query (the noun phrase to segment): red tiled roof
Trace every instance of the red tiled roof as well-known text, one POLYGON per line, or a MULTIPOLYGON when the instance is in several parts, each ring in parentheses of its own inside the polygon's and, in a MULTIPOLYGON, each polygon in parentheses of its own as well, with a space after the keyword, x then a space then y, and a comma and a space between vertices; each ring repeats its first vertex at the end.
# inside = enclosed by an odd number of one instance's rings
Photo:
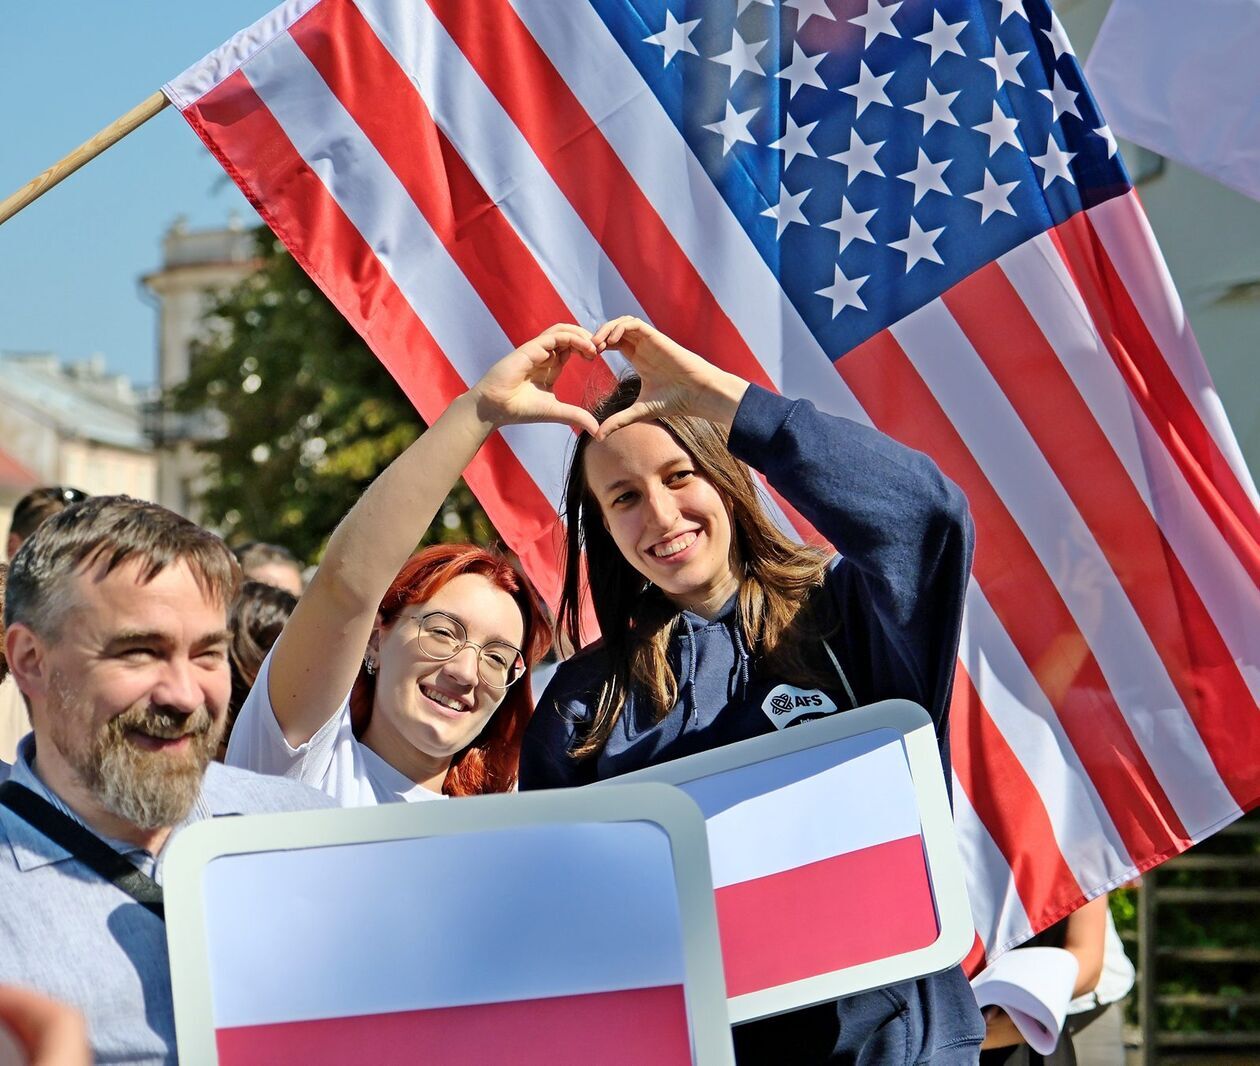
POLYGON ((27 490, 37 486, 40 482, 38 476, 17 459, 0 447, 0 488, 27 490))

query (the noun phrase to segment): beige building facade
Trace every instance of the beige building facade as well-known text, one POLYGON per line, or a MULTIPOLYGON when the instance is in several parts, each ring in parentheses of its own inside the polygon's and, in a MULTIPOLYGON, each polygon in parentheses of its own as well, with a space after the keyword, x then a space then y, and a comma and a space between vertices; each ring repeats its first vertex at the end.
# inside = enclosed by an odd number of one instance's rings
POLYGON ((157 461, 144 429, 141 400, 125 377, 106 373, 100 358, 68 365, 51 353, 4 353, 0 355, 0 448, 4 453, 0 482, 0 528, 6 535, 15 502, 34 485, 66 485, 94 494, 126 494, 143 500, 157 497, 157 461))
MULTIPOLYGON (((157 384, 163 392, 187 380, 193 343, 210 328, 203 319, 213 297, 234 285, 257 267, 253 233, 234 218, 226 227, 192 231, 179 219, 170 227, 163 240, 162 267, 140 279, 156 298, 158 307, 157 384)), ((203 473, 203 461, 194 453, 194 442, 214 433, 216 428, 195 417, 177 415, 158 400, 151 409, 148 430, 158 457, 157 502, 190 518, 199 519, 196 502, 203 473)))
MULTIPOLYGON (((1121 150, 1177 287, 1219 395, 1254 480, 1260 475, 1260 204, 1191 169, 1121 140, 1121 150)), ((1083 64, 1087 59, 1111 0, 1055 0, 1054 5, 1083 64)))

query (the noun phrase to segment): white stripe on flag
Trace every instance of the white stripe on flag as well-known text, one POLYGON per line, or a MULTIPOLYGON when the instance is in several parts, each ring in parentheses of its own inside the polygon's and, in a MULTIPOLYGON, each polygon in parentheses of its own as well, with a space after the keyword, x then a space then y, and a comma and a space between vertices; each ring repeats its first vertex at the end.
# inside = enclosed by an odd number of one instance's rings
POLYGON ((1255 505, 1260 506, 1260 497, 1209 375, 1173 281, 1135 190, 1091 208, 1087 214, 1148 331, 1211 435, 1255 505), (1142 241, 1134 240, 1134 233, 1141 233, 1142 241))
POLYGON ((1059 848, 1070 869, 1085 883, 1100 883, 1132 869, 1132 861, 1115 826, 1051 705, 976 582, 969 586, 959 655, 990 717, 1030 779, 1047 812, 1059 848))
POLYGON ((807 396, 822 409, 870 425, 870 421, 795 308, 655 96, 644 88, 640 75, 593 8, 587 3, 557 4, 550 0, 511 0, 526 25, 548 55, 556 58, 571 90, 589 114, 600 118, 601 130, 779 391, 791 397, 807 396), (576 38, 600 55, 600 63, 563 63, 576 38))
POLYGON ((886 730, 878 747, 850 758, 851 753, 875 743, 875 738, 841 741, 679 786, 698 800, 705 813, 714 888, 720 888, 786 871, 865 848, 920 835, 920 826, 912 781, 900 737, 886 730), (724 809, 714 814, 708 810, 716 793, 724 796, 724 809), (805 776, 783 783, 790 767, 805 776), (732 804, 732 795, 750 797, 732 804), (816 817, 803 817, 801 812, 811 812, 816 817), (834 764, 821 771, 817 766, 834 764))
POLYGON ((228 78, 259 51, 277 37, 287 33, 288 28, 320 0, 286 0, 250 26, 243 30, 163 87, 170 100, 182 110, 197 102, 203 95, 228 78))
POLYGON ((683 983, 682 933, 668 836, 646 821, 604 824, 562 825, 224 857, 208 865, 204 883, 215 1026, 226 1027, 521 1000, 683 983))
POLYGON ((1090 410, 1111 442, 1123 466, 1201 598, 1254 695, 1260 702, 1260 629, 1252 621, 1260 615, 1260 593, 1234 553, 1229 549, 1132 395, 1110 357, 1079 292, 1048 235, 1040 235, 1003 256, 998 262, 1090 410))
POLYGON ((958 325, 938 299, 892 325, 891 331, 944 410, 1036 554, 1090 646, 1120 710, 1184 825, 1214 825, 1238 810, 1143 625, 1092 534, 1026 428, 958 325), (1088 588, 1071 579, 1078 571, 1088 574, 1088 588), (1094 592, 1102 594, 1102 607, 1092 600, 1094 592))
POLYGON ((591 234, 517 128, 426 4, 405 5, 359 0, 359 8, 386 49, 417 87, 435 121, 535 258, 579 323, 591 326, 623 313, 646 317, 597 240, 591 234))
MULTIPOLYGON (((351 220, 465 382, 470 384, 513 346, 388 165, 353 120, 290 36, 282 35, 242 70, 293 144, 351 220)), ((566 425, 507 426, 502 433, 538 487, 553 501, 560 499, 563 476, 563 456, 573 434, 566 425)))
POLYGON ((960 854, 967 877, 974 924, 984 940, 986 952, 991 958, 995 950, 1003 950, 1027 938, 1030 933, 1030 920, 1016 888, 1016 883, 1009 865, 976 812, 960 782, 955 778, 953 793, 954 817, 960 854))

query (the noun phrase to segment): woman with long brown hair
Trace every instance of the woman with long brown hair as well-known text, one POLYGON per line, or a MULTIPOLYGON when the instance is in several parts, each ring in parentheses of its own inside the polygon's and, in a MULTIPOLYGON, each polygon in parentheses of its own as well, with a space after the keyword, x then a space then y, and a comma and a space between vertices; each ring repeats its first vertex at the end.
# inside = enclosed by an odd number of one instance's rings
MULTIPOLYGON (((561 622, 578 654, 558 668, 527 731, 522 757, 521 788, 561 787, 597 781, 878 700, 897 697, 915 700, 932 715, 948 780, 948 709, 973 537, 965 499, 930 460, 868 427, 819 413, 810 403, 778 397, 708 363, 636 318, 608 322, 593 336, 597 346, 619 350, 637 371, 593 409, 600 428, 579 438, 565 490, 568 534, 561 622), (779 531, 744 463, 750 464, 827 539, 834 551, 802 546, 779 531), (582 555, 602 640, 585 648, 581 624, 582 555)), ((737 1027, 734 1041, 740 1063, 974 1063, 985 1027, 963 973, 957 967, 939 975, 737 1027)))
POLYGON ((292 777, 325 791, 346 806, 508 791, 515 785, 521 739, 532 708, 528 669, 546 653, 550 640, 544 612, 534 591, 500 554, 470 545, 438 545, 410 555, 452 487, 487 437, 504 424, 563 421, 591 431, 597 427, 589 412, 557 401, 551 388, 571 354, 595 357, 588 330, 559 324, 499 361, 373 482, 333 533, 320 566, 263 665, 236 722, 227 754, 227 763, 292 777))

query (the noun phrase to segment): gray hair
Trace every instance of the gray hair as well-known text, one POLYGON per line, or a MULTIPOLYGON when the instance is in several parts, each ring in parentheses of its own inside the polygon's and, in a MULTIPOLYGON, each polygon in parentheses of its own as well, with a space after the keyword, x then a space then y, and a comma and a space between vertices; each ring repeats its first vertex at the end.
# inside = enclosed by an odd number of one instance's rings
POLYGON ((23 624, 44 638, 56 638, 68 608, 69 576, 102 562, 107 574, 129 561, 138 560, 142 565, 141 582, 148 583, 168 566, 181 561, 187 564, 203 594, 227 607, 234 598, 240 582, 240 568, 222 538, 159 505, 122 496, 92 496, 47 520, 25 541, 10 564, 4 607, 4 625, 23 624))

